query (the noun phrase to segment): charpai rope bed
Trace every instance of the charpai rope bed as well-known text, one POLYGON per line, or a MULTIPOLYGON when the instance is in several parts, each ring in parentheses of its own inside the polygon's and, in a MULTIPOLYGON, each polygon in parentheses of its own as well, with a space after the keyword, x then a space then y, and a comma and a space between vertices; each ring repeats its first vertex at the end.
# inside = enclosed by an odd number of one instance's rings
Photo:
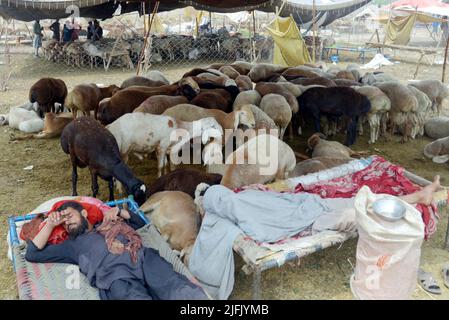
MULTIPOLYGON (((243 271, 248 275, 253 274, 253 284, 252 293, 253 299, 260 299, 261 279, 261 275, 262 271, 276 267, 280 267, 287 262, 296 261, 306 256, 335 245, 341 244, 349 239, 357 237, 357 232, 352 233, 329 230, 312 235, 310 233, 300 234, 295 237, 289 238, 274 244, 264 243, 257 243, 250 238, 243 235, 238 236, 234 242, 233 249, 241 256, 244 261, 243 271)), ((372 156, 365 159, 354 160, 349 163, 337 167, 271 184, 250 186, 248 188, 268 191, 273 190, 282 192, 282 191, 307 190, 309 186, 315 186, 324 185, 329 181, 359 173, 371 166, 377 159, 381 159, 383 163, 390 165, 399 169, 403 180, 410 182, 416 186, 422 187, 431 183, 431 182, 410 172, 392 164, 377 156, 372 156)), ((448 188, 444 187, 435 196, 437 207, 442 207, 447 204, 448 188)), ((446 233, 445 249, 449 249, 449 223, 446 233)))
MULTIPOLYGON (((19 224, 33 219, 36 215, 34 213, 23 216, 10 217, 9 220, 10 241, 12 249, 13 264, 15 269, 19 295, 20 300, 99 300, 99 294, 96 288, 91 287, 86 277, 79 272, 78 266, 69 264, 57 263, 30 263, 25 260, 26 245, 19 242, 17 229, 19 224), (79 283, 77 280, 79 274, 79 283)), ((149 247, 159 251, 159 254, 172 265, 175 271, 185 276, 191 281, 198 284, 198 282, 176 255, 170 248, 167 243, 156 229, 139 209, 131 196, 130 198, 106 203, 109 207, 126 205, 139 214, 147 223, 144 227, 138 230, 145 247, 149 247)))

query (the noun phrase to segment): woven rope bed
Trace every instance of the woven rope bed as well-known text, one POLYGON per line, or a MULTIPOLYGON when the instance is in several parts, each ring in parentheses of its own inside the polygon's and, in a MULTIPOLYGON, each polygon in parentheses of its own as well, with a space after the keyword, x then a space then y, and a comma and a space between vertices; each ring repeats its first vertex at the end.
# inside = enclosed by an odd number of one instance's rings
MULTIPOLYGON (((261 298, 261 273, 266 270, 276 267, 280 267, 287 262, 298 261, 302 258, 309 255, 335 245, 341 244, 347 240, 357 237, 357 233, 351 233, 327 230, 313 235, 289 239, 286 243, 280 244, 259 244, 250 238, 243 235, 238 236, 234 242, 233 249, 241 256, 244 261, 243 271, 248 275, 252 274, 253 278, 252 291, 252 298, 258 300, 261 298)), ((319 172, 274 183, 266 186, 273 190, 280 191, 293 190, 298 183, 307 185, 340 177, 362 170, 371 164, 373 157, 351 161, 350 163, 319 172)), ((403 175, 416 185, 425 186, 431 183, 431 182, 406 170, 403 175)), ((448 191, 449 188, 443 187, 444 188, 435 195, 436 205, 441 208, 447 205, 448 191)), ((449 250, 449 223, 448 226, 445 241, 445 249, 449 250)))
MULTIPOLYGON (((12 246, 13 263, 15 269, 19 295, 20 300, 99 300, 99 294, 97 289, 90 286, 86 277, 79 272, 78 266, 69 264, 57 263, 30 263, 25 260, 26 245, 19 243, 17 236, 17 223, 23 221, 31 220, 35 215, 30 213, 29 215, 13 217, 9 218, 10 236, 10 242, 12 246), (79 274, 79 281, 74 281, 79 274)), ((198 284, 198 282, 168 245, 157 230, 151 223, 147 223, 144 227, 138 230, 138 232, 142 238, 144 246, 158 250, 160 255, 172 265, 175 271, 185 276, 191 281, 198 284)), ((111 206, 126 204, 137 211, 137 205, 132 198, 125 199, 106 203, 111 206)), ((140 215, 148 222, 142 212, 138 211, 140 215)))

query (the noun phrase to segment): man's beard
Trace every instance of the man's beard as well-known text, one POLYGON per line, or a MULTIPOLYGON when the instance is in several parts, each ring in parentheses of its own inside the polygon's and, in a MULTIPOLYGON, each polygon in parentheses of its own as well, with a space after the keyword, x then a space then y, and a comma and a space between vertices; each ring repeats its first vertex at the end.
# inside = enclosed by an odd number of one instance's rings
POLYGON ((68 231, 69 238, 72 240, 76 239, 77 237, 85 233, 88 229, 88 223, 87 219, 83 216, 81 216, 81 224, 76 228, 72 229, 68 231))

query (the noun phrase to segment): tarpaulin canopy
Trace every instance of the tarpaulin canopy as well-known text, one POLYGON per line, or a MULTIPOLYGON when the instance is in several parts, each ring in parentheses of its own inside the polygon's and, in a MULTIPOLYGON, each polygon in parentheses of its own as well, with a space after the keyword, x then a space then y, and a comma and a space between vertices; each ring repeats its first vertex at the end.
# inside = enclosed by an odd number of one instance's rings
POLYGON ((297 66, 311 61, 309 53, 297 25, 292 17, 285 18, 277 17, 267 28, 275 43, 273 61, 272 63, 287 66, 297 66))
MULTIPOLYGON (((275 12, 276 7, 283 8, 279 16, 286 17, 292 15, 297 24, 303 25, 309 23, 315 18, 318 26, 325 26, 369 3, 372 0, 316 0, 316 16, 313 15, 313 0, 287 0, 284 5, 284 0, 228 0, 224 1, 218 0, 161 0, 159 6, 159 12, 192 6, 196 9, 215 12, 228 13, 252 10, 258 10, 266 12, 275 12)), ((48 19, 63 18, 72 14, 65 9, 72 4, 80 9, 80 16, 84 17, 101 19, 110 18, 120 4, 122 13, 141 11, 141 1, 135 0, 126 1, 102 0, 0 0, 0 15, 6 18, 12 18, 24 21, 31 21, 35 19, 48 19)), ((145 2, 147 7, 145 12, 151 12, 157 0, 150 0, 145 2)))
POLYGON ((412 15, 400 17, 401 16, 390 19, 386 27, 385 44, 391 44, 406 45, 410 40, 411 30, 412 30, 416 20, 416 14, 410 14, 412 15))

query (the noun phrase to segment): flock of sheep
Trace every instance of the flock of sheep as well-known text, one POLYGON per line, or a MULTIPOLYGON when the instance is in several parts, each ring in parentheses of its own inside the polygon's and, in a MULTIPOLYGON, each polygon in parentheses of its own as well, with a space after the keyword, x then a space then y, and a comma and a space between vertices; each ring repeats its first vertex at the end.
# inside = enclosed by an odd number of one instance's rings
POLYGON ((118 86, 99 87, 95 84, 79 84, 69 92, 61 79, 42 78, 30 88, 29 102, 21 106, 11 108, 9 114, 0 115, 0 123, 27 133, 13 139, 50 138, 60 136, 62 150, 69 155, 72 166, 72 194, 77 195, 77 168, 88 167, 92 176, 92 196, 98 195, 98 175, 109 182, 110 200, 114 198, 114 181, 118 181, 124 193, 133 196, 144 211, 150 212, 153 221, 174 250, 180 251, 187 258, 199 229, 202 213, 197 204, 207 185, 220 184, 232 189, 251 184, 260 184, 319 171, 343 164, 363 154, 352 151, 349 146, 356 142, 357 132, 362 135, 365 122, 369 124, 370 135, 369 142, 374 143, 382 136, 389 138, 396 133, 401 133, 403 142, 426 134, 437 140, 425 147, 424 154, 437 162, 449 161, 449 119, 442 117, 429 119, 432 112, 440 114, 443 100, 449 95, 449 89, 438 80, 413 81, 407 85, 382 72, 361 74, 359 69, 352 65, 344 69, 314 65, 306 65, 288 68, 271 64, 252 64, 241 60, 230 64, 214 64, 204 68, 195 68, 184 74, 177 82, 171 83, 160 71, 150 71, 147 75, 131 77, 118 86), (142 159, 151 154, 157 155, 158 178, 152 185, 145 185, 127 164, 131 153, 142 159), (206 172, 192 169, 174 169, 173 159, 194 141, 200 140, 202 162, 207 168, 206 172), (304 127, 312 127, 316 133, 306 140, 312 157, 295 152, 283 139, 299 139, 304 127), (263 156, 274 151, 277 155, 274 171, 261 175, 263 156), (346 130, 345 144, 327 139, 340 130, 346 130), (180 128, 188 134, 174 140, 172 135, 180 128), (244 163, 237 163, 235 159, 244 159, 244 163), (195 130, 195 124, 200 124, 200 130, 195 130), (234 146, 234 140, 243 142, 234 146), (274 144, 278 150, 270 149, 274 144), (72 112, 59 112, 67 109, 72 112))

